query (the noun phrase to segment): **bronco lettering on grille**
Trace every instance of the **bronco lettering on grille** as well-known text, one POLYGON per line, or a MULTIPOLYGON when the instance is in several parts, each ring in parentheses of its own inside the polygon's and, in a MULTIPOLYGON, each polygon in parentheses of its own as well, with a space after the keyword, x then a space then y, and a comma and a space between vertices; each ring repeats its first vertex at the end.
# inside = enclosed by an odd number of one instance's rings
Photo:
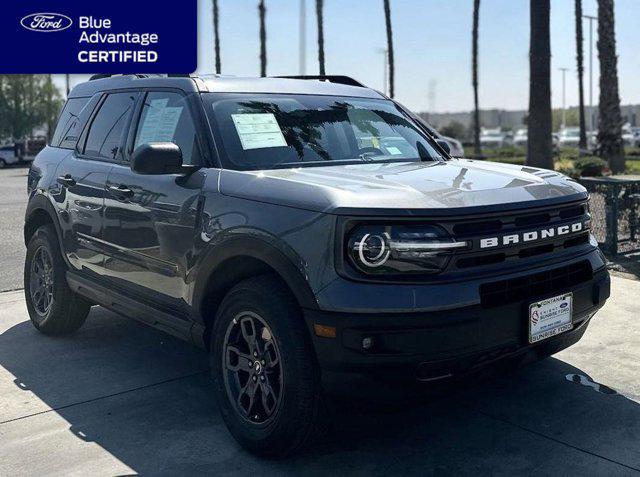
POLYGON ((537 230, 499 236, 488 237, 480 239, 480 248, 483 249, 504 246, 508 246, 523 243, 528 243, 576 233, 586 230, 584 222, 577 222, 572 224, 553 227, 537 230))

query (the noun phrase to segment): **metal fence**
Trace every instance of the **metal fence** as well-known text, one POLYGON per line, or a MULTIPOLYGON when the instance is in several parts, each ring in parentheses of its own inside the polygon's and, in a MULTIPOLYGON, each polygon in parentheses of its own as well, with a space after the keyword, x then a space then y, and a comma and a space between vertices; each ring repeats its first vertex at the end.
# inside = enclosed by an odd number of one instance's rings
POLYGON ((592 218, 592 230, 602 249, 606 254, 614 256, 620 253, 627 253, 640 251, 640 176, 614 176, 610 177, 580 178, 580 183, 587 188, 590 194, 590 207, 592 218))

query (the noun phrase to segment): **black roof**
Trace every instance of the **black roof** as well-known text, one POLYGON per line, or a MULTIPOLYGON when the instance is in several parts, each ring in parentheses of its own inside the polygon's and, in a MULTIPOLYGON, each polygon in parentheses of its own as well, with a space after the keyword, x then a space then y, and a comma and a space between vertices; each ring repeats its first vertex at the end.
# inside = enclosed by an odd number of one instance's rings
POLYGON ((351 78, 342 76, 310 77, 274 77, 258 78, 219 76, 199 76, 121 75, 116 76, 94 75, 93 79, 75 86, 70 93, 70 97, 84 97, 91 96, 99 92, 119 89, 160 87, 180 89, 186 93, 195 92, 271 93, 328 95, 370 98, 384 98, 382 94, 372 89, 366 87, 351 78))

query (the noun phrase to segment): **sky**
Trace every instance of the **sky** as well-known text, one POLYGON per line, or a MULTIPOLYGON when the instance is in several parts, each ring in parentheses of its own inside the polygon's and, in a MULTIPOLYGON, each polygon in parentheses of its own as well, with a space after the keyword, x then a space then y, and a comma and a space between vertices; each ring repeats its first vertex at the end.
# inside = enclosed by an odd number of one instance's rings
MULTIPOLYGON (((473 105, 471 78, 471 35, 473 0, 391 0, 391 8, 396 68, 396 98, 414 111, 449 112, 470 110, 473 105)), ((480 13, 479 57, 480 104, 482 109, 527 109, 528 98, 529 0, 481 0, 480 13)), ((382 0, 324 0, 326 74, 346 74, 376 89, 383 89, 386 34, 382 0)), ((219 0, 222 74, 243 76, 259 76, 259 29, 256 0, 219 0)), ((267 75, 284 75, 299 74, 299 24, 300 0, 267 0, 267 75)), ((552 102, 554 109, 562 106, 562 74, 559 68, 569 68, 566 74, 566 106, 576 105, 578 96, 575 57, 574 0, 551 0, 552 102)), ((640 63, 638 56, 640 41, 638 0, 616 0, 615 6, 619 83, 622 104, 640 104, 640 63)), ((198 0, 198 73, 213 73, 214 67, 211 0, 198 0)), ((315 0, 306 0, 306 74, 316 74, 318 70, 315 0)), ((585 98, 589 103, 589 22, 584 20, 585 98)), ((598 100, 597 23, 594 23, 593 63, 594 105, 598 100)), ((597 0, 583 0, 583 14, 597 15, 597 0)), ((72 78, 72 83, 85 78, 72 78)))

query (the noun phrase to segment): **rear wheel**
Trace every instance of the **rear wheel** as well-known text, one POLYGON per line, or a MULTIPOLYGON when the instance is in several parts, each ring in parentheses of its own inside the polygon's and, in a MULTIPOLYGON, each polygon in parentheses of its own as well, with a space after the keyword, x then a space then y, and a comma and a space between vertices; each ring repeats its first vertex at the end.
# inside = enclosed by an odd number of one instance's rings
POLYGON ((33 325, 44 334, 53 335, 66 335, 74 332, 82 326, 92 305, 70 289, 66 281, 66 265, 61 255, 57 240, 57 235, 52 225, 44 225, 37 229, 28 244, 24 272, 24 288, 27 307, 33 325))
POLYGON ((4 159, 0 159, 0 169, 4 168, 6 165, 6 163, 4 159))
POLYGON ((211 341, 211 364, 217 397, 223 418, 231 433, 242 446, 254 453, 269 457, 284 456, 309 443, 322 434, 323 406, 319 371, 308 335, 297 304, 285 286, 275 277, 265 275, 246 280, 238 284, 227 294, 218 310, 211 341))

